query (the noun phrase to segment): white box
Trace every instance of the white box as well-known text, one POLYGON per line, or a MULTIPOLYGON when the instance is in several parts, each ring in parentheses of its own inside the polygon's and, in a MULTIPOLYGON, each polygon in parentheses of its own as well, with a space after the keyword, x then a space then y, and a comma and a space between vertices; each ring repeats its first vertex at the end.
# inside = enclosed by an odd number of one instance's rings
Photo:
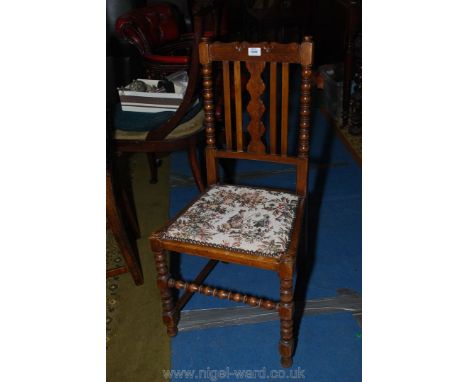
MULTIPOLYGON (((121 105, 123 111, 143 112, 156 113, 166 111, 176 111, 181 103, 185 94, 187 83, 176 81, 174 83, 175 93, 165 93, 143 92, 133 91, 122 89, 118 89, 121 105)), ((155 86, 157 87, 159 80, 138 79, 146 84, 155 86)))

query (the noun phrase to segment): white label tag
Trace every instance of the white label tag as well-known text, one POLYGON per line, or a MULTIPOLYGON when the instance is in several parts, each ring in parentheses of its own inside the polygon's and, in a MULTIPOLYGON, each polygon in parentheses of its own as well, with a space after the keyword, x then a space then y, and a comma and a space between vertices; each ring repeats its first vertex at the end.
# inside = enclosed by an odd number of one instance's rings
POLYGON ((248 48, 248 56, 261 56, 261 48, 248 48))

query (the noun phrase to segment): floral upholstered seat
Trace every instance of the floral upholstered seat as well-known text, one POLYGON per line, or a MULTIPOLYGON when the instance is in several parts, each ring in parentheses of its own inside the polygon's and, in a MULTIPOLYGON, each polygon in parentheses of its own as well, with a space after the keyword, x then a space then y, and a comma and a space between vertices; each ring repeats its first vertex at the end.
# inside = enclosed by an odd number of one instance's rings
POLYGON ((173 222, 162 235, 166 239, 192 243, 250 253, 256 255, 278 258, 287 250, 300 196, 290 193, 243 186, 223 185, 215 185, 204 194, 186 211, 173 222))

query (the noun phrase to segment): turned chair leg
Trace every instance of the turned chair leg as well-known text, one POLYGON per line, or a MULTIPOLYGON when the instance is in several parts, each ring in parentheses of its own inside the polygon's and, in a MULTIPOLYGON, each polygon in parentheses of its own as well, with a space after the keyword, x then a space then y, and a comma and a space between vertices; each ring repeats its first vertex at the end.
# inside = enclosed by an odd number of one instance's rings
POLYGON ((291 276, 286 278, 280 277, 280 305, 279 309, 280 321, 280 335, 279 350, 281 357, 281 365, 286 368, 292 366, 292 358, 294 345, 293 330, 293 315, 294 311, 293 290, 293 281, 291 276))
POLYGON ((147 153, 147 157, 150 173, 150 183, 155 184, 158 182, 158 158, 156 154, 154 153, 147 153))
POLYGON ((179 317, 176 313, 171 288, 168 286, 169 274, 166 258, 166 250, 159 248, 154 251, 157 275, 157 284, 160 291, 163 314, 163 321, 167 328, 167 334, 172 337, 177 335, 178 330, 177 326, 179 317))
POLYGON ((193 176, 194 179, 198 189, 201 193, 205 191, 205 187, 202 178, 198 160, 197 159, 197 148, 196 141, 193 141, 195 142, 189 144, 187 154, 188 152, 188 157, 191 169, 193 176))

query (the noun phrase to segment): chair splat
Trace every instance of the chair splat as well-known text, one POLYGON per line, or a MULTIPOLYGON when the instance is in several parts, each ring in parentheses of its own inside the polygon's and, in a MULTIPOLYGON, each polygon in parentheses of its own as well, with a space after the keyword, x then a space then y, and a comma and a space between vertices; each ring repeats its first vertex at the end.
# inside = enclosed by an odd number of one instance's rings
POLYGON ((247 90, 249 91, 251 98, 249 103, 246 107, 251 119, 247 128, 250 135, 250 142, 248 146, 248 151, 256 153, 266 153, 266 148, 262 140, 262 138, 265 132, 265 127, 262 121, 262 117, 265 111, 265 107, 260 97, 265 92, 265 85, 262 80, 261 75, 265 67, 265 62, 255 62, 247 61, 246 66, 250 74, 250 78, 247 84, 247 90))
POLYGON ((234 61, 234 75, 235 97, 236 119, 236 143, 237 141, 236 147, 238 152, 243 152, 243 141, 242 118, 242 106, 241 83, 241 68, 240 61, 234 61))
POLYGON ((230 76, 229 61, 223 61, 223 85, 225 113, 224 117, 226 134, 226 146, 227 150, 232 150, 232 138, 231 115, 231 98, 230 76))
POLYGON ((277 155, 276 141, 277 143, 277 129, 276 125, 277 121, 277 62, 271 62, 270 65, 270 154, 277 155))
POLYGON ((289 63, 282 63, 282 95, 281 118, 281 155, 287 155, 288 135, 288 116, 289 94, 289 63))

